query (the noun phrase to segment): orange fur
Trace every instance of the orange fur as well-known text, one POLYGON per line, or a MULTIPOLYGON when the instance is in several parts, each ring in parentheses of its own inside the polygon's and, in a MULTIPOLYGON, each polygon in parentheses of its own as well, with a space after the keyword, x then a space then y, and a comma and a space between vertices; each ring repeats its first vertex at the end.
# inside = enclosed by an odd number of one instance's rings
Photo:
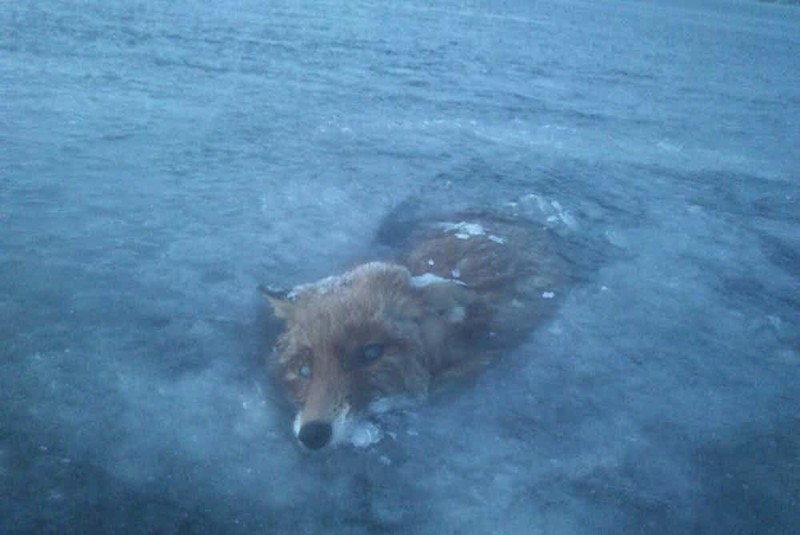
POLYGON ((342 275, 299 286, 286 295, 268 292, 276 315, 287 323, 276 347, 277 362, 288 392, 299 408, 294 428, 302 444, 315 449, 344 438, 346 422, 364 412, 373 400, 403 394, 424 396, 436 381, 461 375, 462 371, 474 369, 485 359, 487 340, 501 332, 512 333, 553 306, 542 301, 541 292, 556 287, 561 266, 548 248, 545 230, 484 218, 478 222, 438 223, 422 227, 412 237, 412 246, 400 263, 369 262, 342 275))

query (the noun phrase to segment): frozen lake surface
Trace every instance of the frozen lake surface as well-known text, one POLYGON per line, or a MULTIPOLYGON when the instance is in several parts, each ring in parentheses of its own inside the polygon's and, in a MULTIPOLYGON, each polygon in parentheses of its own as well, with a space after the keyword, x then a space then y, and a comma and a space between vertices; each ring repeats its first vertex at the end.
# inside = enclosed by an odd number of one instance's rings
POLYGON ((0 532, 310 533, 791 533, 800 524, 800 8, 749 1, 646 1, 301 1, 131 2, 3 2, 0 6, 0 482, 0 532), (292 413, 262 365, 278 327, 254 290, 259 282, 287 286, 330 275, 376 253, 370 245, 385 216, 410 197, 446 209, 499 206, 532 193, 563 208, 572 242, 584 244, 583 272, 554 317, 471 386, 419 408, 385 415, 385 439, 367 448, 346 447, 310 456, 299 450, 290 433, 292 413))

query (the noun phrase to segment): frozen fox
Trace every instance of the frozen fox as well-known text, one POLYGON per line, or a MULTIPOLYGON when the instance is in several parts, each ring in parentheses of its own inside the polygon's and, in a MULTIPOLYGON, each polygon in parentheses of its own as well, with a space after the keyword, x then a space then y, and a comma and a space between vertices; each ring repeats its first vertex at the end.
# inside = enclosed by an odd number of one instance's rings
POLYGON ((373 262, 360 265, 346 273, 284 291, 260 287, 272 304, 275 315, 287 325, 274 350, 281 380, 298 408, 293 429, 299 442, 308 449, 317 449, 346 440, 351 424, 368 410, 373 401, 398 395, 425 396, 434 385, 477 369, 503 349, 508 349, 554 308, 564 265, 553 251, 551 236, 543 226, 493 216, 465 214, 454 220, 419 223, 406 239, 405 252, 392 262, 373 262))

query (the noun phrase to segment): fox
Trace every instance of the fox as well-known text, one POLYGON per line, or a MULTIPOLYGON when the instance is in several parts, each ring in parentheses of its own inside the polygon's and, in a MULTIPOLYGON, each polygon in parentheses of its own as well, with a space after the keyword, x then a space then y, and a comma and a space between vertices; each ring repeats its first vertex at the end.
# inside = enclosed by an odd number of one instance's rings
POLYGON ((525 338, 533 327, 551 315, 559 301, 565 270, 564 259, 555 251, 553 235, 545 225, 486 213, 469 213, 417 223, 404 239, 400 254, 391 259, 365 262, 343 273, 285 290, 263 285, 258 288, 271 305, 274 316, 284 323, 284 332, 278 337, 270 361, 277 369, 278 379, 296 408, 293 429, 295 438, 306 450, 316 450, 346 442, 356 421, 367 416, 378 401, 402 397, 425 400, 438 386, 471 376, 525 338))

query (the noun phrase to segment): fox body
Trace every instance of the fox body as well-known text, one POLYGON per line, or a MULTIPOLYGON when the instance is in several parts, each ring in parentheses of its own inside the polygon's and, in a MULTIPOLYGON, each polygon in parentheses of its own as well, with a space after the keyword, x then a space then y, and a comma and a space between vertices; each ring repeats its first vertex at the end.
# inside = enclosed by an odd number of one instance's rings
POLYGON ((312 450, 346 440, 352 423, 365 413, 376 400, 402 395, 425 397, 433 385, 476 369, 530 330, 533 321, 540 321, 553 308, 562 265, 552 251, 547 231, 542 227, 483 216, 456 222, 439 221, 420 225, 406 240, 405 252, 394 262, 373 262, 362 264, 343 274, 300 286, 286 292, 261 287, 273 305, 275 315, 287 325, 274 350, 280 378, 297 408, 293 431, 301 444, 312 450))

